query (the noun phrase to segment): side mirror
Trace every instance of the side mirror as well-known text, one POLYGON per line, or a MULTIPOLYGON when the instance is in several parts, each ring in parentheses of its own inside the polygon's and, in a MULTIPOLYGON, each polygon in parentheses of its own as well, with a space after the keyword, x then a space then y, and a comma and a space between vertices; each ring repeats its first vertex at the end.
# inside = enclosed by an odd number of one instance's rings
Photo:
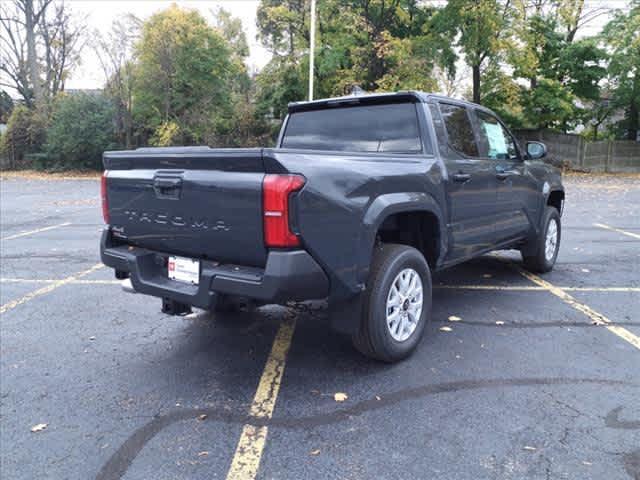
POLYGON ((540 142, 534 141, 530 141, 526 143, 526 149, 529 159, 535 160, 544 158, 547 154, 547 149, 545 144, 540 142))

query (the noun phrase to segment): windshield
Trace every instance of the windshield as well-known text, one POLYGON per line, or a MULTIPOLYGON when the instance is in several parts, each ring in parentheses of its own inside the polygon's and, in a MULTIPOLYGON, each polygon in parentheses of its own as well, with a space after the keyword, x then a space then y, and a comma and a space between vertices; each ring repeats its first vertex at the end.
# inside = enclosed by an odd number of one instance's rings
POLYGON ((361 152, 417 153, 422 151, 415 103, 399 103, 397 104, 363 105, 297 112, 290 115, 283 138, 282 147, 288 148, 361 152))

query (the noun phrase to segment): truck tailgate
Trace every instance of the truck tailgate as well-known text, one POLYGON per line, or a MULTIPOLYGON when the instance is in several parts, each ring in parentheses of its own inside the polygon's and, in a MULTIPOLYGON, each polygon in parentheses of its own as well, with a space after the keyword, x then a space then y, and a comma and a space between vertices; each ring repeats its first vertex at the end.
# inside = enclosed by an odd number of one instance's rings
POLYGON ((263 239, 262 198, 262 182, 265 175, 261 149, 213 149, 206 147, 149 148, 118 152, 105 152, 104 162, 107 172, 107 193, 110 222, 113 235, 128 244, 183 256, 247 265, 264 266, 267 254, 263 239))

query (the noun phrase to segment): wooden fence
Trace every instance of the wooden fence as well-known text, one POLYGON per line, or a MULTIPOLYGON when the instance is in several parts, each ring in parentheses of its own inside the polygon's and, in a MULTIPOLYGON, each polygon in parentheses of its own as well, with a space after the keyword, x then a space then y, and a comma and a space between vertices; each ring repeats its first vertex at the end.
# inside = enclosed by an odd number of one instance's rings
POLYGON ((579 170, 598 172, 625 173, 640 172, 640 142, 624 140, 605 140, 593 142, 586 141, 580 135, 558 133, 542 130, 518 130, 514 132, 517 138, 523 143, 528 140, 540 141, 546 144, 550 157, 553 161, 567 165, 579 170))

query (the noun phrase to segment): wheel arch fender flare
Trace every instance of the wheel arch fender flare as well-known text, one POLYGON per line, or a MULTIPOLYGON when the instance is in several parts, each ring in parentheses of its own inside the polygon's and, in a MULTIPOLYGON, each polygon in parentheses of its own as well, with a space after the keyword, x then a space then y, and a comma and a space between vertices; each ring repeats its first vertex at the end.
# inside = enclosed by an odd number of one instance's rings
POLYGON ((557 192, 562 194, 562 205, 560 209, 560 217, 563 213, 564 202, 565 196, 565 190, 562 184, 558 182, 552 182, 548 183, 546 181, 543 187, 543 207, 547 205, 551 196, 557 192))
POLYGON ((358 280, 364 285, 368 276, 372 256, 378 230, 387 217, 393 214, 407 212, 426 212, 435 216, 438 221, 440 233, 440 244, 438 264, 442 261, 447 249, 447 229, 441 207, 433 196, 424 192, 399 192, 383 194, 379 196, 372 202, 364 213, 358 251, 357 265, 358 271, 358 280))

